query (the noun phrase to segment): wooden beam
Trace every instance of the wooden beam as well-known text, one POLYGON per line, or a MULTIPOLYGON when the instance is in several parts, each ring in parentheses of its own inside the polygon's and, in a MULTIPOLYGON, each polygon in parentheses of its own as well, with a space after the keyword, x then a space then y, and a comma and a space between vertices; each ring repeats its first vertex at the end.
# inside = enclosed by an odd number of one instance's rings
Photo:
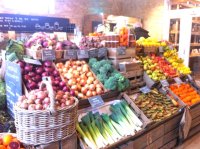
POLYGON ((200 4, 200 1, 194 0, 171 0, 171 4, 179 4, 186 3, 186 5, 188 1, 189 2, 193 4, 200 4))

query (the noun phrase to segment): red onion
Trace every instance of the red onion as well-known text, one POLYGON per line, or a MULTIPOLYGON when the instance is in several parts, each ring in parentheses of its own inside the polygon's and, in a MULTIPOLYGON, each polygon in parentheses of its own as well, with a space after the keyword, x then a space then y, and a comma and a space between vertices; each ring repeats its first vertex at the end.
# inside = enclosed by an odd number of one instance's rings
POLYGON ((70 93, 70 95, 75 96, 75 91, 71 90, 70 93))
POLYGON ((52 61, 45 61, 44 64, 47 68, 48 67, 52 66, 52 61))
POLYGON ((32 83, 27 83, 27 87, 32 90, 33 88, 34 90, 37 86, 38 85, 34 82, 30 82, 32 83))
POLYGON ((53 68, 51 67, 44 67, 45 72, 47 72, 51 73, 53 70, 53 68))
POLYGON ((55 77, 59 76, 59 73, 56 69, 55 71, 54 69, 53 74, 55 77))
POLYGON ((36 75, 35 78, 37 82, 41 81, 42 79, 43 78, 39 75, 36 75))
POLYGON ((29 66, 26 65, 24 69, 26 69, 24 70, 28 72, 32 71, 32 65, 27 65, 29 66))
POLYGON ((42 77, 48 76, 48 72, 43 72, 42 75, 42 77))
POLYGON ((42 44, 43 47, 45 48, 49 46, 47 41, 44 41, 42 44))
POLYGON ((67 84, 63 81, 62 80, 59 84, 60 87, 65 87, 66 85, 67 84))
POLYGON ((25 63, 22 61, 18 61, 17 63, 19 64, 21 68, 24 68, 25 67, 25 63))
MULTIPOLYGON (((62 90, 65 92, 69 92, 70 90, 67 86, 64 86, 62 90)), ((76 93, 74 92, 73 90, 74 94, 76 93)), ((71 93, 72 92, 70 92, 70 93, 71 93)))
POLYGON ((37 75, 38 74, 42 74, 43 70, 44 71, 42 67, 37 67, 36 70, 37 75))
POLYGON ((28 74, 30 77, 34 77, 36 74, 33 72, 29 72, 28 74))
POLYGON ((25 72, 24 68, 21 68, 21 73, 24 74, 25 74, 25 72))
POLYGON ((54 83, 55 85, 59 85, 60 82, 55 80, 54 83))
POLYGON ((61 79, 61 77, 55 77, 55 80, 59 81, 63 81, 61 79))
POLYGON ((27 75, 27 74, 23 76, 24 80, 27 81, 31 79, 29 75, 27 75))

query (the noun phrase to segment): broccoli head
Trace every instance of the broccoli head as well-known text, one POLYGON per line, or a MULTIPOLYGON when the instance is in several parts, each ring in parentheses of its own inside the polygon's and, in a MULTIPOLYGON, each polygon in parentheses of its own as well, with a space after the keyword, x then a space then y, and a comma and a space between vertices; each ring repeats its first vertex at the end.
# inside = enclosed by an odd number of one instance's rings
POLYGON ((100 74, 107 74, 111 68, 112 66, 111 65, 107 63, 108 64, 103 65, 99 70, 100 74))
POLYGON ((92 70, 93 70, 98 73, 101 66, 98 60, 97 62, 93 63, 92 66, 92 70))
POLYGON ((111 64, 111 61, 109 60, 102 60, 100 61, 99 61, 102 67, 103 66, 106 64, 111 64))
POLYGON ((89 65, 91 68, 93 64, 97 62, 97 59, 95 58, 90 58, 89 61, 89 65))
POLYGON ((98 78, 100 82, 104 84, 105 82, 108 78, 106 74, 97 74, 97 78, 98 78))
POLYGON ((109 79, 105 81, 104 85, 106 89, 112 90, 116 90, 117 88, 117 79, 114 77, 110 77, 109 79))
POLYGON ((126 78, 125 77, 124 81, 119 81, 117 82, 118 88, 117 87, 118 91, 123 91, 129 87, 130 85, 130 83, 128 79, 126 78))

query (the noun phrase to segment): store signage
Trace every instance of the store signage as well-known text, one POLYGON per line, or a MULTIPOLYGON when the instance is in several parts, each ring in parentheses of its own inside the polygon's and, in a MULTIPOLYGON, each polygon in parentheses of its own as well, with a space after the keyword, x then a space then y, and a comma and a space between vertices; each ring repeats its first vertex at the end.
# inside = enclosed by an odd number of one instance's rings
POLYGON ((14 118, 14 103, 15 105, 18 100, 18 97, 22 95, 22 82, 21 69, 19 65, 15 63, 9 62, 11 61, 6 61, 6 70, 5 74, 6 90, 7 102, 7 106, 9 114, 11 114, 14 118))
POLYGON ((55 50, 42 50, 42 59, 43 61, 50 60, 55 60, 56 58, 55 54, 55 50))
POLYGON ((174 79, 177 84, 179 84, 183 83, 181 79, 179 77, 175 77, 174 79))
POLYGON ((159 47, 159 52, 162 53, 164 52, 164 50, 162 46, 159 47))
POLYGON ((149 93, 151 91, 150 88, 149 89, 146 85, 145 87, 140 88, 140 91, 145 94, 149 93))
POLYGON ((160 80, 161 85, 164 87, 168 87, 169 85, 168 81, 166 80, 160 80))
POLYGON ((99 48, 98 53, 98 58, 106 58, 107 56, 107 48, 99 48))
POLYGON ((78 59, 85 59, 89 58, 89 55, 88 50, 79 50, 78 49, 77 54, 78 59))
POLYGON ((64 59, 68 60, 71 59, 77 59, 77 50, 71 49, 67 50, 65 50, 64 53, 64 59))
POLYGON ((40 16, 21 15, 14 14, 0 14, 0 31, 2 32, 6 32, 10 30, 12 31, 21 32, 32 32, 30 33, 42 31, 43 32, 67 32, 67 28, 69 24, 69 19, 63 18, 50 17, 40 16))
POLYGON ((94 96, 88 99, 88 100, 91 106, 94 107, 98 107, 103 105, 104 103, 104 102, 101 96, 94 96))
POLYGON ((37 65, 42 65, 40 61, 38 60, 27 58, 23 58, 23 60, 27 63, 37 65))
POLYGON ((126 48, 124 47, 120 47, 116 49, 119 56, 120 55, 125 55, 126 53, 126 48))
POLYGON ((93 49, 88 50, 89 56, 91 58, 99 57, 98 56, 98 49, 93 48, 93 49))
POLYGON ((187 75, 188 78, 191 82, 193 79, 191 75, 187 75))

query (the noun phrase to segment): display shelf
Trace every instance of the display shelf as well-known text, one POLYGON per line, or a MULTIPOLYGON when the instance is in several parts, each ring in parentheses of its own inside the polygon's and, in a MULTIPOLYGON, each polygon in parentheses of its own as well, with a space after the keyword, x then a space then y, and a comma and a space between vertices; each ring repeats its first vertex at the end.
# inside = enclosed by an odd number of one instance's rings
POLYGON ((191 43, 191 47, 192 45, 193 47, 196 46, 200 46, 200 43, 191 43))

